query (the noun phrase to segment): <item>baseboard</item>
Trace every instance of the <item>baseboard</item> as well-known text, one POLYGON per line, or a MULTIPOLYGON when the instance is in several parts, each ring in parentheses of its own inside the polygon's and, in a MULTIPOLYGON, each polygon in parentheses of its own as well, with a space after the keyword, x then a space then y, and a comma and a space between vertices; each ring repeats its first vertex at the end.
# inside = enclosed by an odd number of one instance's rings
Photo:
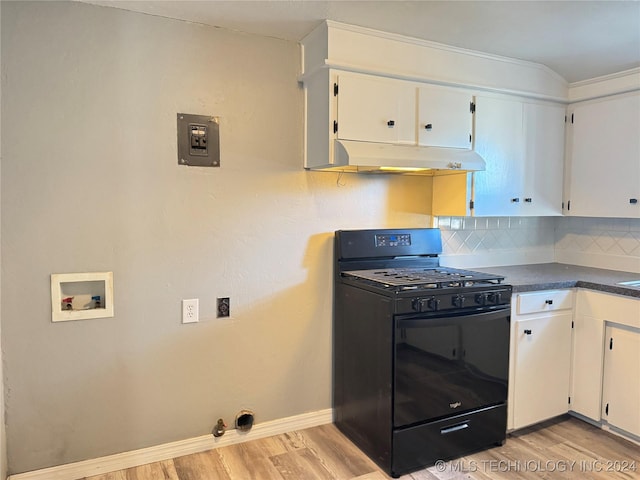
POLYGON ((206 435, 146 448, 48 468, 9 476, 7 480, 76 480, 80 478, 97 475, 200 452, 235 444, 329 423, 333 422, 333 413, 331 409, 317 411, 257 424, 248 432, 240 433, 236 430, 229 430, 221 437, 206 435))
POLYGON ((594 426, 626 440, 636 444, 640 446, 640 437, 632 433, 618 428, 614 426, 609 424, 605 421, 596 421, 584 416, 583 415, 573 411, 568 411, 569 415, 586 422, 594 426))

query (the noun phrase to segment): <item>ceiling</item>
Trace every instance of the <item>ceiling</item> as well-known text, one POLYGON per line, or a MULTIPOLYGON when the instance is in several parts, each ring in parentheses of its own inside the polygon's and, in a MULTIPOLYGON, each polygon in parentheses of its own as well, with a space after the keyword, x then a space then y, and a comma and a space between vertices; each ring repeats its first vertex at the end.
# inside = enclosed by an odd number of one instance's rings
POLYGON ((331 0, 199 0, 163 1, 145 0, 83 0, 90 3, 194 22, 288 40, 299 41, 325 19, 346 23, 438 42, 445 44, 544 64, 561 75, 570 83, 640 67, 640 1, 594 1, 584 0, 562 1, 477 1, 331 0))

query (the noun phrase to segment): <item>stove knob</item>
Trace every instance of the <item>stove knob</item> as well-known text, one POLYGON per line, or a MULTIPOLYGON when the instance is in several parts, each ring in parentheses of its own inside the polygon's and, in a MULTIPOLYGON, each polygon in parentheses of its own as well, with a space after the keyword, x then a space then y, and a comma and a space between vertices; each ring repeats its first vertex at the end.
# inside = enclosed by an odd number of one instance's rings
POLYGON ((431 297, 431 298, 427 300, 427 307, 431 310, 435 311, 439 310, 440 300, 435 297, 431 297))
POLYGON ((496 305, 501 303, 502 301, 502 293, 500 292, 495 292, 493 293, 489 293, 488 295, 488 299, 490 303, 496 304, 496 305))
POLYGON ((424 300, 420 298, 414 298, 412 302, 412 308, 414 311, 421 312, 424 304, 424 300))
POLYGON ((475 300, 476 304, 482 305, 482 306, 486 305, 487 299, 487 294, 481 294, 483 293, 479 294, 476 294, 475 296, 475 300))
POLYGON ((464 306, 465 297, 462 295, 457 295, 453 297, 452 298, 452 305, 455 307, 460 308, 464 306))

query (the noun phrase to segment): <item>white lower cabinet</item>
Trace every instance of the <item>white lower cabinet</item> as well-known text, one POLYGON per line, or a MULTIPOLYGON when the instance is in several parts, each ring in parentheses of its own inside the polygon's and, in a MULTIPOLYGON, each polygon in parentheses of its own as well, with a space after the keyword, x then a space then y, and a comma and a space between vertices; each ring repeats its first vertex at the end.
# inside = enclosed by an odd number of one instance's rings
POLYGON ((602 422, 623 431, 640 436, 640 299, 580 289, 577 291, 574 324, 570 410, 596 422, 602 422))
MULTIPOLYGON (((570 403, 570 410, 595 421, 600 421, 603 367, 603 346, 604 324, 603 320, 587 314, 584 305, 578 301, 574 318, 572 373, 570 403)), ((578 299, 582 298, 578 292, 578 299)))
POLYGON ((605 336, 604 371, 602 398, 602 418, 610 425, 640 437, 640 330, 610 325, 606 327, 605 336))
POLYGON ((573 290, 558 290, 518 294, 514 296, 511 335, 511 356, 508 413, 508 429, 518 429, 568 412, 568 403, 571 367, 571 353, 573 290))
POLYGON ((632 438, 640 438, 640 299, 583 289, 565 289, 513 294, 512 305, 508 413, 508 429, 513 430, 537 423, 569 411, 603 426, 608 426, 632 438))

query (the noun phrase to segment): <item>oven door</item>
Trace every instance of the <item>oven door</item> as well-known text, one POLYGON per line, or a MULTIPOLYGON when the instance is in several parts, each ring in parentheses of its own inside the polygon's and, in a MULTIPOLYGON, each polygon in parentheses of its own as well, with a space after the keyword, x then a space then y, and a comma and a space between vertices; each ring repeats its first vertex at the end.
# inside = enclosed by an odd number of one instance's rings
POLYGON ((505 403, 507 398, 510 308, 506 307, 487 311, 472 311, 456 313, 438 313, 395 317, 394 387, 394 427, 404 427, 460 414, 481 408, 505 403))

